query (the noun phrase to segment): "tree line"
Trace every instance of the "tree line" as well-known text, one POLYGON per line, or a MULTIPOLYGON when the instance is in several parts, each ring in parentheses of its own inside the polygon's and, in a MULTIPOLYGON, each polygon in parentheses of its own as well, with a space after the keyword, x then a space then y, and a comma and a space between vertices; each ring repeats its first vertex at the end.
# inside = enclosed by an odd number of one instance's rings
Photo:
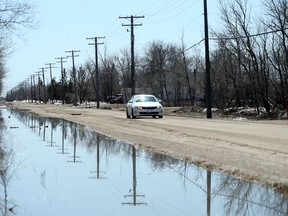
MULTIPOLYGON (((247 0, 219 0, 221 29, 210 29, 210 42, 213 42, 213 49, 210 48, 211 82, 213 106, 223 110, 228 107, 241 107, 246 106, 259 108, 264 107, 269 115, 274 109, 283 109, 287 106, 288 86, 288 78, 287 19, 288 0, 270 0, 264 1, 257 8, 261 12, 254 13, 247 0)), ((136 93, 146 93, 153 94, 164 101, 166 106, 188 106, 201 105, 205 107, 206 96, 205 71, 205 60, 198 46, 187 48, 183 36, 178 43, 168 43, 158 40, 147 43, 141 53, 136 53, 135 57, 136 71, 136 93)), ((99 58, 100 62, 99 66, 100 82, 99 87, 101 100, 105 102, 110 96, 122 93, 127 100, 131 95, 131 58, 129 49, 124 49, 115 54, 109 54, 106 49, 99 58)), ((95 72, 95 63, 88 61, 76 68, 77 91, 80 103, 86 100, 95 100, 96 83, 95 72)), ((66 103, 73 103, 73 88, 72 69, 67 69, 59 82, 54 78, 47 86, 47 98, 60 100, 64 98, 66 103)), ((29 96, 37 100, 37 95, 32 89, 33 83, 25 81, 7 94, 7 99, 24 99, 29 96)), ((40 77, 34 87, 43 90, 43 82, 40 77)), ((44 96, 38 95, 42 100, 44 96)))

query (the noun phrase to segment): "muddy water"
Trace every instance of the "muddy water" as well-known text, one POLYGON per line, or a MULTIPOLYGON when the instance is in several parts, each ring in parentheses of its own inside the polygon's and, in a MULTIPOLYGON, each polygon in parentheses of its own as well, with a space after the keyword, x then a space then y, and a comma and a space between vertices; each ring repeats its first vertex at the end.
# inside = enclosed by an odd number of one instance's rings
POLYGON ((216 215, 288 215, 288 203, 286 197, 260 185, 247 182, 222 173, 208 171, 197 167, 180 160, 138 148, 91 131, 84 126, 60 119, 44 118, 37 117, 21 111, 1 109, 1 147, 0 151, 1 173, 0 188, 1 193, 0 208, 2 215, 38 216, 59 215, 63 216, 96 215, 106 216, 153 215, 161 216, 216 215))

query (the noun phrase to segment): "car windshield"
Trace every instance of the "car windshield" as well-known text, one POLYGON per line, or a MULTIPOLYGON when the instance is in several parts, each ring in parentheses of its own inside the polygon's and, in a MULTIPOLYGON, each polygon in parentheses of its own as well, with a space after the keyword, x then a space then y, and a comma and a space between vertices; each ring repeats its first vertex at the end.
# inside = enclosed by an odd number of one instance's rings
POLYGON ((156 98, 152 96, 139 96, 141 97, 137 97, 135 101, 136 102, 156 102, 156 98))

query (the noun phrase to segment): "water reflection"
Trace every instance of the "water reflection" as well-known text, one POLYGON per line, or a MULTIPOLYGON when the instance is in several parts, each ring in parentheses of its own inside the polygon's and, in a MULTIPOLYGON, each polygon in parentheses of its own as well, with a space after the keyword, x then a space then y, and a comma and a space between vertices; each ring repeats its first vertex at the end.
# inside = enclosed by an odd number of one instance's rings
POLYGON ((129 192, 133 194, 125 195, 123 196, 126 198, 132 197, 134 201, 126 202, 121 203, 124 205, 128 204, 129 205, 147 205, 147 203, 141 202, 137 200, 137 197, 145 197, 145 195, 138 194, 136 191, 137 191, 137 185, 136 168, 136 150, 135 146, 131 146, 132 152, 132 162, 133 170, 132 174, 133 178, 132 177, 133 181, 132 191, 130 190, 129 192))
POLYGON ((81 125, 60 119, 42 118, 16 110, 2 110, 6 126, 1 121, 1 184, 3 189, 0 208, 2 215, 8 215, 13 212, 19 215, 49 215, 57 213, 57 215, 89 215, 93 214, 106 215, 236 215, 287 215, 287 198, 267 188, 219 173, 205 170, 192 166, 184 161, 135 147, 91 131, 81 125), (9 126, 17 126, 14 130, 9 126), (13 155, 13 151, 18 153, 13 155), (8 144, 11 148, 7 148, 8 144))
MULTIPOLYGON (((10 185, 10 182, 13 176, 15 169, 13 165, 13 159, 14 155, 12 146, 9 142, 3 135, 7 129, 1 112, 0 113, 0 177, 1 193, 0 206, 0 210, 1 214, 5 216, 9 214, 10 213, 14 213, 14 209, 17 205, 13 202, 8 201, 8 189, 10 185)), ((11 129, 17 128, 11 126, 11 129)))

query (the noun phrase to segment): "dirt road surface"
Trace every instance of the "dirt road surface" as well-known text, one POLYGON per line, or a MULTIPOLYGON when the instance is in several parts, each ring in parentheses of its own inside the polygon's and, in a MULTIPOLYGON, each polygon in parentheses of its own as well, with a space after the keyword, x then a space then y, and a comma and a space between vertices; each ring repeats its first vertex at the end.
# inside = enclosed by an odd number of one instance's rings
POLYGON ((11 106, 18 109, 27 109, 36 114, 43 116, 61 118, 79 123, 85 125, 93 130, 119 140, 144 148, 185 160, 198 166, 220 171, 225 172, 250 181, 255 181, 274 188, 288 195, 288 120, 270 121, 242 121, 230 119, 212 119, 170 116, 165 115, 163 119, 154 119, 149 117, 134 119, 127 119, 123 108, 103 109, 88 108, 57 105, 40 105, 25 103, 16 103, 11 106))

